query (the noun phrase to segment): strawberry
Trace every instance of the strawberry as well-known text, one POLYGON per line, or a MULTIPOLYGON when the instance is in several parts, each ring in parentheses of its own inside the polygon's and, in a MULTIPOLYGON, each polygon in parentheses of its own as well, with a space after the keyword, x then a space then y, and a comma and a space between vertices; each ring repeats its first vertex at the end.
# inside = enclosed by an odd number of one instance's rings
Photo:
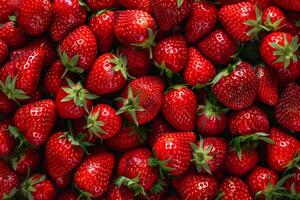
POLYGON ((16 102, 10 99, 8 99, 6 95, 0 90, 0 114, 5 114, 10 113, 16 110, 17 106, 16 102))
POLYGON ((196 141, 196 137, 195 133, 191 132, 173 132, 167 134, 161 135, 155 142, 153 146, 154 157, 149 160, 151 166, 159 166, 160 174, 168 174, 176 176, 179 176, 185 173, 189 169, 190 165, 190 161, 192 158, 192 151, 190 147, 190 143, 194 143, 196 141))
POLYGON ((192 1, 190 0, 181 0, 183 1, 177 0, 171 0, 167 2, 163 0, 153 0, 152 2, 154 14, 154 16, 160 28, 164 31, 168 31, 175 27, 177 25, 187 17, 188 17, 189 13, 192 8, 192 1))
POLYGON ((284 185, 287 189, 292 190, 293 186, 295 189, 296 193, 299 193, 300 191, 300 171, 299 169, 295 169, 294 174, 292 177, 287 180, 286 181, 284 184, 284 185))
POLYGON ((54 187, 50 181, 46 178, 46 175, 38 174, 36 174, 23 182, 20 187, 22 187, 20 189, 22 196, 26 199, 46 200, 54 200, 56 195, 56 192, 54 187))
POLYGON ((292 64, 293 65, 299 66, 300 65, 298 60, 299 54, 297 50, 299 47, 298 38, 297 36, 293 37, 291 34, 282 32, 273 32, 264 37, 260 44, 260 54, 264 62, 269 66, 273 67, 278 70, 282 68, 290 68, 292 64))
POLYGON ((232 56, 236 53, 238 49, 238 45, 236 41, 231 38, 224 30, 220 29, 216 29, 200 41, 197 45, 197 47, 202 54, 213 62, 217 64, 225 64, 229 62, 232 58, 232 56))
POLYGON ((210 174, 212 174, 222 167, 223 164, 225 160, 227 152, 227 143, 225 139, 221 138, 211 137, 207 137, 209 138, 200 139, 200 141, 195 144, 191 144, 191 148, 193 149, 193 157, 192 161, 195 165, 198 172, 206 172, 210 174))
POLYGON ((112 8, 116 8, 118 5, 118 0, 101 0, 103 1, 95 0, 86 0, 86 2, 89 8, 94 11, 99 10, 107 9, 112 8))
POLYGON ((293 160, 293 158, 297 152, 300 148, 300 142, 295 138, 289 135, 277 128, 271 128, 269 132, 270 134, 270 138, 276 143, 272 144, 268 144, 267 149, 267 161, 270 168, 276 172, 283 172, 289 163, 289 162, 293 160))
POLYGON ((113 184, 111 184, 107 192, 107 200, 134 200, 134 193, 126 187, 124 186, 119 187, 113 184))
POLYGON ((53 128, 55 121, 56 117, 56 113, 55 104, 52 100, 48 99, 33 102, 25 105, 19 108, 14 115, 14 119, 13 120, 16 127, 21 133, 23 133, 26 140, 33 145, 39 146, 43 144, 47 139, 53 128))
POLYGON ((209 200, 214 200, 218 190, 218 185, 217 180, 211 176, 206 175, 202 175, 194 173, 190 173, 173 182, 177 191, 178 191, 181 197, 181 199, 190 200, 198 200, 202 199, 209 200))
POLYGON ((141 0, 143 1, 135 0, 118 0, 119 4, 126 9, 131 10, 141 10, 146 12, 150 14, 154 13, 153 12, 153 8, 152 1, 150 0, 141 0))
POLYGON ((198 41, 201 38, 208 33, 215 27, 217 20, 218 16, 218 12, 216 7, 212 4, 208 2, 193 2, 191 14, 187 20, 184 28, 186 37, 188 42, 190 43, 194 43, 198 41))
POLYGON ((52 4, 50 0, 35 0, 30 2, 26 1, 21 1, 20 5, 19 5, 18 9, 17 21, 20 27, 29 35, 33 36, 37 36, 45 32, 50 24, 52 15, 52 4))
POLYGON ((8 0, 0 0, 0 23, 4 23, 8 21, 9 19, 9 15, 10 17, 13 13, 13 9, 12 11, 10 4, 8 0))
POLYGON ((58 200, 77 200, 78 196, 73 190, 66 190, 62 192, 58 198, 58 200))
POLYGON ((152 155, 151 151, 145 148, 137 148, 122 155, 119 161, 117 171, 119 178, 114 182, 118 186, 124 185, 133 191, 135 196, 140 195, 146 195, 145 191, 149 191, 154 185, 158 178, 158 171, 154 168, 151 167, 150 162, 148 165, 148 160, 152 155))
POLYGON ((295 83, 290 83, 284 90, 281 94, 278 103, 275 108, 275 117, 278 122, 283 126, 287 128, 292 131, 300 131, 300 113, 299 115, 300 109, 300 101, 299 97, 300 93, 300 87, 299 85, 295 83))
POLYGON ((292 64, 287 68, 283 68, 276 70, 276 74, 279 84, 279 86, 285 86, 290 83, 293 82, 297 81, 300 77, 300 62, 296 63, 298 64, 292 64))
POLYGON ((279 8, 274 6, 271 6, 264 9, 262 16, 262 21, 264 26, 271 31, 277 31, 283 29, 286 24, 286 18, 284 14, 279 8))
POLYGON ((111 11, 103 10, 102 11, 96 12, 90 19, 88 25, 91 30, 94 34, 96 38, 97 42, 97 48, 100 53, 104 53, 109 51, 112 47, 115 39, 113 31, 114 30, 115 20, 115 12, 111 11))
POLYGON ((220 186, 220 190, 222 194, 221 200, 237 200, 241 199, 246 200, 253 200, 253 199, 250 193, 249 189, 242 179, 241 179, 237 177, 230 176, 226 178, 225 178, 221 184, 220 186))
POLYGON ((49 31, 53 40, 57 42, 61 40, 68 34, 81 25, 85 23, 87 17, 87 13, 84 7, 80 5, 79 0, 54 0, 53 3, 53 17, 52 22, 50 27, 50 31, 49 31))
POLYGON ((171 125, 176 129, 180 131, 192 131, 194 128, 196 123, 197 107, 197 100, 196 96, 193 92, 193 91, 186 87, 181 85, 177 85, 170 88, 165 95, 162 104, 162 112, 164 116, 171 125))
POLYGON ((213 64, 200 54, 198 50, 195 48, 189 48, 188 51, 188 62, 183 73, 184 82, 194 87, 198 85, 203 85, 207 84, 210 80, 214 78, 216 74, 216 70, 213 64))
POLYGON ((173 72, 176 73, 181 71, 186 65, 188 61, 188 51, 186 42, 183 36, 181 35, 173 35, 171 36, 166 38, 157 43, 153 50, 153 54, 155 65, 163 71, 161 72, 166 72, 167 76, 171 77, 173 72))
POLYGON ((300 3, 299 1, 287 0, 273 0, 274 3, 280 7, 285 9, 287 10, 296 11, 300 11, 300 3))
POLYGON ((0 26, 0 39, 2 39, 6 44, 9 49, 15 49, 21 47, 26 42, 27 38, 24 33, 20 28, 15 26, 14 22, 6 22, 6 23, 0 26))
POLYGON ((215 78, 213 82, 212 90, 217 99, 226 106, 234 110, 241 110, 248 107, 252 104, 256 97, 257 91, 258 80, 252 67, 249 63, 241 61, 233 65, 230 65, 219 73, 215 78))
POLYGON ((0 156, 3 157, 11 154, 15 147, 16 142, 12 135, 9 132, 8 127, 12 124, 12 120, 8 118, 9 119, 4 119, 0 121, 0 156))
POLYGON ((220 8, 218 15, 219 15, 219 19, 221 23, 227 32, 235 39, 242 42, 250 41, 251 39, 256 38, 258 37, 258 33, 260 32, 262 28, 260 27, 261 23, 261 17, 259 11, 255 5, 255 4, 248 2, 242 2, 238 3, 224 6, 220 8))
POLYGON ((17 187, 19 187, 19 183, 20 181, 15 172, 9 168, 5 162, 1 159, 0 160, 0 185, 1 183, 0 192, 0 198, 3 199, 7 199, 11 198, 14 199, 13 197, 15 194, 17 190, 17 187))
POLYGON ((8 48, 4 41, 1 39, 0 40, 0 65, 2 65, 6 60, 8 56, 8 48))
POLYGON ((86 195, 91 198, 96 198, 101 196, 105 192, 106 192, 109 186, 109 182, 115 163, 115 159, 113 154, 104 152, 98 154, 92 155, 86 158, 77 169, 74 175, 74 182, 79 189, 86 195))
POLYGON ((71 81, 70 79, 66 79, 68 83, 66 87, 62 87, 57 93, 55 102, 57 110, 58 115, 63 118, 72 119, 80 118, 82 117, 91 110, 92 106, 92 100, 98 98, 96 95, 89 93, 89 91, 84 88, 80 82, 76 83, 76 84, 71 81))
POLYGON ((86 88, 90 91, 98 95, 110 94, 120 90, 124 87, 128 78, 132 78, 127 72, 127 62, 125 56, 117 56, 111 53, 106 53, 97 58, 90 71, 87 77, 86 88))
POLYGON ((63 176, 56 178, 52 178, 53 183, 57 189, 58 188, 63 189, 67 187, 70 183, 71 179, 73 175, 73 171, 63 176))
POLYGON ((135 123, 137 125, 142 125, 147 123, 151 121, 159 112, 162 104, 163 98, 163 93, 165 86, 163 81, 159 77, 153 76, 143 76, 145 77, 138 78, 132 81, 125 87, 121 93, 119 98, 117 98, 117 106, 119 109, 117 113, 118 114, 124 113, 124 117, 130 121, 135 123))

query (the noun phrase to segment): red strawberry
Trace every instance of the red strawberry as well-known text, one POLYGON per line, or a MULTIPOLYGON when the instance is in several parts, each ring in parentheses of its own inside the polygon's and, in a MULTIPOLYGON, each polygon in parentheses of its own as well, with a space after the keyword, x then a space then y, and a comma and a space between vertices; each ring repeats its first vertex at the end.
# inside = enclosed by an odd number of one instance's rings
POLYGON ((89 28, 91 29, 95 36, 97 41, 98 50, 100 53, 104 53, 109 51, 112 47, 114 42, 114 33, 113 33, 115 22, 115 13, 111 11, 101 10, 103 11, 96 12, 96 14, 90 18, 89 23, 89 28))
POLYGON ((198 41, 201 38, 212 30, 216 24, 218 16, 218 12, 216 7, 212 4, 208 2, 193 2, 191 15, 189 17, 186 23, 184 28, 185 30, 185 34, 188 42, 190 43, 194 43, 198 41))
POLYGON ((22 196, 26 199, 45 200, 54 200, 56 195, 56 192, 54 187, 50 181, 46 178, 46 175, 38 174, 36 174, 23 182, 20 189, 22 196))
POLYGON ((296 0, 297 1, 291 0, 273 0, 274 3, 280 7, 281 7, 287 10, 298 11, 300 11, 300 2, 296 0))
POLYGON ((58 200, 77 200, 78 196, 73 190, 66 190, 62 192, 58 198, 58 200))
POLYGON ((70 184, 72 176, 73 176, 73 172, 71 172, 61 177, 55 178, 57 179, 53 178, 52 179, 52 180, 56 188, 60 188, 63 189, 65 188, 70 184))
POLYGON ((16 102, 10 99, 8 99, 6 95, 0 90, 0 114, 6 114, 12 112, 16 110, 17 106, 16 102))
POLYGON ((126 187, 124 186, 119 187, 114 184, 111 184, 107 192, 107 200, 134 200, 134 193, 126 187))
POLYGON ((215 78, 213 81, 213 85, 212 90, 217 99, 226 106, 234 110, 240 110, 248 107, 252 104, 256 97, 258 85, 258 79, 255 74, 254 70, 250 64, 245 62, 239 62, 230 66, 226 69, 221 71, 215 78))
POLYGON ((13 124, 11 119, 4 119, 0 121, 0 156, 2 157, 7 156, 11 154, 15 147, 16 142, 12 135, 10 133, 8 129, 9 125, 13 124))
POLYGON ((261 18, 260 14, 255 5, 255 4, 248 2, 242 2, 238 3, 224 6, 219 10, 219 19, 221 23, 227 32, 235 39, 242 42, 245 42, 258 37, 258 34, 262 28, 260 27, 261 23, 261 18))
POLYGON ((25 105, 19 108, 16 112, 14 116, 14 123, 16 127, 20 132, 24 134, 25 139, 30 143, 34 145, 39 146, 43 144, 47 139, 53 128, 55 121, 56 117, 56 113, 55 104, 52 100, 48 99, 33 102, 25 105))
POLYGON ((230 176, 226 178, 225 178, 221 184, 220 186, 220 190, 222 193, 223 194, 221 199, 224 200, 241 200, 239 199, 248 200, 253 200, 253 199, 250 193, 249 189, 242 179, 235 177, 230 176))
POLYGON ((4 23, 8 21, 9 19, 9 15, 10 17, 13 13, 13 9, 12 11, 10 4, 8 0, 0 0, 0 23, 4 23))
POLYGON ((300 77, 300 62, 296 63, 298 64, 292 64, 287 68, 281 68, 277 70, 276 71, 277 78, 279 83, 279 86, 284 86, 292 82, 293 82, 297 81, 300 77))
POLYGON ((198 85, 203 85, 207 84, 210 80, 214 78, 216 73, 216 70, 213 64, 201 55, 196 48, 189 48, 188 51, 188 62, 184 71, 183 76, 185 83, 186 83, 194 87, 198 85))
POLYGON ((181 0, 183 1, 177 0, 170 0, 166 2, 167 1, 161 0, 153 0, 152 2, 154 13, 155 18, 160 28, 164 31, 169 31, 182 21, 188 16, 190 11, 192 7, 192 1, 190 0, 181 0))
POLYGON ((270 4, 271 0, 219 0, 219 2, 223 5, 233 4, 236 3, 245 1, 253 3, 259 7, 260 8, 264 8, 268 6, 270 4))
POLYGON ((192 161, 195 165, 198 172, 206 172, 210 174, 214 174, 217 170, 221 168, 225 160, 227 152, 227 144, 226 140, 222 138, 208 137, 209 138, 200 139, 200 141, 195 144, 191 144, 191 148, 193 149, 193 157, 192 161))
POLYGON ((191 164, 190 161, 192 158, 192 151, 190 147, 190 143, 194 143, 196 141, 196 137, 195 133, 191 132, 174 132, 166 134, 159 137, 155 142, 153 146, 153 149, 155 157, 149 160, 152 166, 160 166, 160 174, 168 174, 176 176, 179 176, 185 173, 189 168, 191 164))
POLYGON ((10 198, 14 199, 13 197, 15 194, 17 190, 17 187, 19 187, 19 179, 14 171, 9 168, 5 162, 0 159, 0 185, 1 183, 0 192, 0 198, 3 199, 10 197, 10 198))
POLYGON ((298 38, 296 35, 294 38, 292 34, 281 32, 273 32, 264 37, 260 44, 260 54, 265 63, 270 66, 273 67, 278 70, 282 68, 290 68, 292 64, 293 65, 299 66, 300 65, 300 61, 298 61, 299 52, 298 54, 297 50, 299 47, 298 38))
POLYGON ((275 108, 275 117, 278 122, 285 127, 292 131, 300 131, 300 101, 299 97, 300 93, 300 87, 299 85, 295 83, 290 83, 281 94, 278 103, 275 108))
POLYGON ((52 4, 50 0, 34 0, 32 1, 21 1, 19 6, 18 9, 17 21, 20 26, 28 35, 35 36, 39 35, 47 30, 47 29, 50 24, 52 16, 52 4))
POLYGON ((117 113, 119 114, 124 113, 124 117, 130 121, 135 123, 137 125, 142 125, 147 123, 151 121, 160 111, 163 99, 163 93, 165 86, 163 81, 159 77, 153 76, 143 76, 143 77, 136 79, 132 81, 125 87, 121 93, 119 98, 117 98, 118 102, 117 101, 117 106, 119 109, 117 113))
POLYGON ((124 185, 133 191, 135 196, 140 195, 146 195, 145 191, 149 191, 154 185, 158 178, 158 171, 154 168, 148 165, 148 160, 152 155, 151 151, 145 148, 137 148, 122 155, 119 161, 118 166, 117 172, 119 177, 114 183, 119 186, 124 185))
POLYGON ((94 10, 92 11, 107 9, 112 8, 116 8, 118 5, 118 0, 104 0, 98 1, 100 0, 86 0, 86 2, 90 9, 94 10))
POLYGON ((270 138, 276 143, 272 144, 268 144, 267 148, 267 160, 269 167, 273 170, 277 172, 283 172, 289 163, 291 161, 292 161, 295 155, 300 149, 300 142, 295 138, 289 135, 277 128, 271 128, 270 131, 270 138))
POLYGON ((218 190, 218 184, 216 179, 211 176, 205 175, 201 175, 194 173, 190 173, 173 182, 173 184, 176 189, 179 193, 181 197, 181 199, 190 200, 198 200, 202 199, 209 200, 214 200, 218 190))
POLYGON ((81 25, 85 23, 87 17, 87 13, 85 9, 85 8, 80 5, 79 0, 54 0, 53 5, 53 12, 52 23, 50 29, 50 33, 53 40, 57 42, 61 40, 69 33, 81 25))
POLYGON ((180 131, 192 131, 194 128, 196 123, 197 107, 197 100, 196 96, 193 92, 193 91, 186 87, 184 86, 178 85, 170 88, 165 95, 163 100, 162 107, 162 112, 164 116, 171 125, 176 129, 180 131))
POLYGON ((231 38, 224 30, 220 29, 216 29, 198 43, 197 47, 202 54, 213 62, 217 64, 225 64, 229 62, 232 58, 232 56, 236 53, 238 49, 238 45, 236 41, 231 38))
POLYGON ((90 91, 98 95, 110 94, 118 91, 124 87, 128 78, 132 78, 127 72, 127 66, 126 57, 124 56, 117 57, 117 56, 111 53, 106 53, 97 58, 90 71, 87 77, 86 88, 90 91))
POLYGON ((143 1, 137 0, 118 0, 119 4, 126 9, 131 10, 141 10, 146 12, 150 14, 154 13, 153 12, 153 8, 152 1, 150 0, 141 0, 143 1))
POLYGON ((26 42, 27 38, 24 33, 20 28, 15 26, 14 22, 6 22, 5 24, 0 27, 0 39, 2 39, 6 44, 9 49, 15 49, 20 47, 26 42))
POLYGON ((269 29, 271 31, 277 31, 283 29, 286 24, 286 18, 284 14, 279 8, 274 6, 271 6, 267 8, 263 11, 262 19, 263 25, 269 29))
POLYGON ((8 56, 8 48, 4 41, 1 39, 0 40, 0 65, 2 65, 6 60, 8 56))
POLYGON ((300 191, 300 171, 299 169, 295 169, 293 177, 289 178, 285 183, 284 185, 287 189, 291 190, 292 188, 292 184, 295 189, 296 193, 299 193, 300 191))
POLYGON ((181 71, 186 65, 188 61, 188 51, 186 42, 183 36, 181 35, 174 35, 164 39, 157 43, 153 50, 153 54, 155 63, 162 71, 162 72, 166 72, 167 76, 170 77, 172 76, 172 72, 176 73, 181 71))
POLYGON ((85 159, 77 169, 74 175, 74 182, 79 189, 84 192, 91 198, 96 198, 101 196, 105 192, 106 192, 109 186, 109 183, 115 163, 115 159, 113 154, 104 152, 98 154, 92 155, 85 159))

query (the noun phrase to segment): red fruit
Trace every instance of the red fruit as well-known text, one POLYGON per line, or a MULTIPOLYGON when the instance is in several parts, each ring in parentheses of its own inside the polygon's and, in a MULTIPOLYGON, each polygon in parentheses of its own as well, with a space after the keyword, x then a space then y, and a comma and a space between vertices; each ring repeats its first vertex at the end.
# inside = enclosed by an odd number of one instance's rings
POLYGON ((8 99, 6 95, 0 90, 0 113, 2 114, 6 114, 12 112, 16 110, 17 106, 16 102, 10 99, 8 99))
POLYGON ((119 108, 118 114, 124 113, 124 117, 130 121, 135 123, 137 125, 142 125, 147 123, 151 121, 160 111, 163 99, 163 92, 165 88, 164 82, 158 77, 154 76, 143 76, 132 81, 125 87, 121 93, 117 103, 117 107, 119 108))
POLYGON ((15 26, 14 22, 6 22, 5 24, 0 27, 0 39, 2 39, 6 44, 9 49, 15 49, 20 47, 26 42, 27 38, 24 33, 20 28, 15 26))
POLYGON ((166 73, 169 78, 172 74, 172 72, 176 73, 181 71, 186 65, 188 61, 188 51, 186 42, 183 36, 181 35, 174 35, 159 41, 155 47, 154 46, 153 52, 154 60, 156 64, 161 70, 166 72, 166 73))
POLYGON ((236 53, 238 49, 238 45, 236 41, 231 38, 224 30, 220 29, 216 29, 198 43, 197 47, 202 54, 213 62, 217 64, 225 64, 229 62, 232 58, 232 56, 236 53))
POLYGON ((227 32, 235 39, 239 41, 244 42, 249 41, 254 38, 257 38, 258 34, 261 29, 260 26, 259 13, 256 12, 256 8, 255 4, 248 2, 242 2, 238 3, 224 6, 219 10, 219 19, 221 23, 227 32))
POLYGON ((73 172, 71 172, 61 177, 56 178, 52 178, 52 180, 56 188, 64 189, 65 188, 69 185, 72 177, 73 176, 73 172))
POLYGON ((184 71, 183 76, 185 83, 186 83, 192 86, 203 85, 207 83, 212 79, 215 77, 216 71, 216 70, 213 64, 201 55, 196 48, 189 48, 188 51, 188 62, 184 71))
POLYGON ((214 28, 217 21, 218 16, 218 12, 216 7, 212 4, 208 2, 193 2, 191 15, 189 17, 186 23, 184 28, 185 30, 185 34, 188 42, 191 43, 197 42, 198 40, 208 33, 214 28))
POLYGON ((13 120, 16 127, 24 136, 27 141, 32 144, 38 146, 42 145, 47 139, 49 135, 52 131, 55 121, 56 117, 56 113, 55 104, 52 100, 48 99, 33 102, 25 105, 19 108, 16 112, 13 120))
POLYGON ((84 160, 81 164, 77 169, 74 175, 74 182, 76 185, 81 191, 90 193, 90 197, 95 198, 99 197, 105 192, 106 192, 109 186, 109 183, 115 163, 115 159, 113 155, 114 154, 103 152, 105 153, 101 153, 90 156, 84 160))
POLYGON ((107 192, 106 197, 107 195, 107 200, 134 200, 134 193, 126 187, 124 186, 119 187, 114 184, 111 184, 107 192))
POLYGON ((284 14, 279 8, 274 6, 271 6, 267 8, 263 11, 262 19, 263 25, 269 29, 271 31, 277 31, 283 29, 286 24, 286 18, 284 14))
POLYGON ((10 4, 8 0, 0 0, 0 23, 4 23, 8 21, 9 20, 9 16, 11 16, 13 14, 10 4))
POLYGON ((8 48, 4 41, 1 39, 0 40, 0 65, 2 65, 6 60, 8 56, 8 48))
POLYGON ((65 190, 67 191, 63 191, 62 193, 58 198, 58 200, 77 200, 78 196, 73 190, 65 190))
POLYGON ((296 1, 292 0, 273 0, 274 3, 280 7, 285 9, 288 10, 296 11, 300 11, 300 2, 297 0, 296 1))
POLYGON ((292 185, 294 185, 296 193, 299 193, 300 191, 300 171, 299 169, 295 169, 294 174, 294 176, 290 178, 286 181, 284 185, 287 189, 291 190, 292 185))
POLYGON ((218 184, 216 178, 215 180, 212 176, 204 175, 200 175, 195 173, 191 173, 184 176, 177 180, 175 180, 173 184, 174 184, 176 189, 179 193, 181 197, 181 199, 190 200, 199 200, 203 199, 208 200, 214 200, 216 195, 218 191, 218 184))
POLYGON ((286 168, 290 161, 292 161, 295 155, 300 149, 300 142, 295 138, 289 135, 277 128, 271 128, 270 131, 270 138, 276 143, 272 144, 268 144, 267 149, 267 160, 269 167, 273 170, 277 172, 283 172, 286 168))
POLYGON ((175 27, 177 25, 187 17, 192 7, 192 1, 190 0, 185 0, 181 1, 177 0, 170 0, 166 2, 165 0, 153 0, 152 3, 154 12, 154 16, 160 28, 164 31, 168 31, 175 27))
POLYGON ((52 5, 50 0, 34 0, 32 1, 20 1, 20 6, 19 4, 18 10, 17 21, 19 26, 29 35, 33 36, 37 36, 45 32, 50 24, 52 16, 52 5))
POLYGON ((248 107, 252 104, 256 97, 258 85, 258 79, 251 65, 248 63, 242 61, 234 65, 229 65, 229 67, 218 74, 213 81, 213 85, 212 90, 217 99, 226 106, 234 110, 241 110, 248 107))
POLYGON ((25 152, 20 152, 14 155, 13 156, 11 159, 11 163, 14 170, 19 174, 23 176, 26 176, 28 173, 28 169, 30 173, 31 172, 35 172, 38 169, 40 162, 42 158, 41 152, 40 152, 36 149, 31 148, 24 151, 25 152))
POLYGON ((5 162, 1 159, 0 162, 0 186, 1 184, 0 191, 0 198, 3 199, 6 197, 11 197, 11 198, 15 195, 17 188, 18 186, 19 188, 19 179, 14 171, 9 168, 5 162))
POLYGON ((112 47, 114 42, 114 33, 113 33, 115 22, 115 12, 103 10, 98 12, 93 16, 91 18, 89 21, 89 27, 92 31, 96 37, 97 43, 98 48, 97 49, 100 53, 104 53, 109 51, 112 47))
POLYGON ((299 97, 300 93, 300 87, 299 85, 295 83, 290 83, 281 94, 278 103, 275 108, 275 117, 278 122, 278 123, 292 131, 300 131, 300 101, 299 97))
POLYGON ((11 154, 15 147, 16 142, 14 138, 10 133, 8 129, 9 125, 13 124, 11 119, 4 119, 0 121, 0 156, 2 157, 7 156, 11 154))
POLYGON ((79 0, 54 0, 53 5, 53 12, 52 23, 50 29, 50 33, 53 40, 57 42, 61 40, 69 33, 81 25, 85 23, 87 17, 87 13, 84 7, 83 7, 79 4, 79 0))
POLYGON ((153 8, 152 1, 150 0, 119 0, 119 4, 126 9, 131 10, 141 10, 146 12, 150 14, 154 13, 153 12, 153 8))
POLYGON ((298 64, 292 64, 287 68, 281 68, 277 70, 276 69, 276 74, 279 84, 279 86, 283 86, 289 84, 289 83, 297 81, 300 76, 300 62, 296 63, 298 64))
POLYGON ((243 181, 243 180, 237 177, 233 177, 231 176, 224 179, 220 186, 220 191, 223 193, 222 200, 241 200, 239 199, 248 200, 253 200, 253 199, 246 184, 243 181))
POLYGON ((89 8, 94 11, 99 10, 107 9, 112 8, 116 8, 118 5, 118 0, 100 0, 102 1, 96 0, 86 0, 86 2, 89 8))
POLYGON ((190 147, 190 143, 194 143, 196 141, 196 137, 195 133, 191 132, 174 132, 166 134, 159 137, 155 142, 153 146, 153 150, 154 152, 155 158, 150 160, 151 166, 160 166, 160 174, 164 173, 176 176, 179 176, 185 173, 189 168, 191 164, 190 160, 192 159, 192 151, 190 147))

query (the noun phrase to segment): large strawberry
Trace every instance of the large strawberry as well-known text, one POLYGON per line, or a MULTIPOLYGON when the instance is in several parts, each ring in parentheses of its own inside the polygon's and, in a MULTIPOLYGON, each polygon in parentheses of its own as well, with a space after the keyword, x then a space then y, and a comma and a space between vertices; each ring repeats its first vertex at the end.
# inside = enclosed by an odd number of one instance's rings
POLYGON ((224 200, 241 200, 239 199, 248 200, 253 200, 253 199, 249 190, 249 189, 243 180, 237 177, 230 176, 226 178, 225 178, 221 184, 220 187, 221 195, 221 199, 224 200))
POLYGON ((118 1, 121 6, 129 10, 141 10, 146 12, 150 14, 153 14, 153 8, 152 1, 150 0, 120 0, 118 1))
POLYGON ((12 120, 8 118, 9 119, 4 119, 0 121, 0 156, 7 156, 11 154, 14 149, 16 142, 14 138, 9 132, 8 127, 12 124, 12 120))
POLYGON ((103 152, 98 154, 92 155, 86 158, 77 169, 74 175, 74 182, 79 189, 86 195, 91 198, 96 198, 101 196, 108 189, 110 180, 115 163, 115 159, 112 153, 103 152))
POLYGON ((153 76, 145 76, 134 80, 129 83, 124 89, 117 100, 118 100, 117 105, 119 109, 117 113, 119 114, 124 113, 125 118, 126 118, 130 121, 136 123, 134 124, 139 125, 145 124, 151 121, 160 111, 163 99, 163 93, 165 86, 163 81, 159 77, 153 76))
POLYGON ((0 192, 0 198, 3 199, 9 199, 9 197, 13 199, 13 197, 15 194, 19 185, 20 181, 18 177, 14 171, 8 167, 8 166, 1 158, 0 160, 0 185, 1 183, 0 192))
POLYGON ((300 11, 300 2, 297 0, 296 1, 292 0, 273 0, 274 3, 279 6, 287 10, 296 11, 300 11))
POLYGON ((55 121, 56 117, 56 111, 55 104, 52 100, 48 99, 33 102, 25 105, 19 108, 16 112, 14 116, 14 123, 16 127, 24 136, 28 142, 34 145, 39 146, 43 144, 46 141, 54 126, 55 121))
POLYGON ((290 83, 281 94, 278 103, 275 108, 275 117, 278 122, 285 127, 292 131, 300 131, 300 101, 299 97, 300 93, 300 87, 299 85, 295 83, 290 83))
POLYGON ((5 42, 1 39, 0 40, 0 65, 2 65, 6 60, 8 56, 8 48, 5 42))
POLYGON ((7 22, 1 26, 0 29, 0 39, 1 39, 5 42, 9 49, 15 49, 21 47, 27 40, 27 38, 24 33, 20 28, 16 26, 14 22, 7 22))

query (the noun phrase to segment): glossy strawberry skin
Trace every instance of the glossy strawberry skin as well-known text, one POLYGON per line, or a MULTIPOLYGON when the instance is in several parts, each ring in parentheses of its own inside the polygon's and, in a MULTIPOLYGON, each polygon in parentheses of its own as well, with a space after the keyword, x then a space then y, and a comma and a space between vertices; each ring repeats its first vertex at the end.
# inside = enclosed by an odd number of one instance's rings
POLYGON ((224 132, 227 126, 228 121, 227 116, 225 113, 220 113, 219 116, 207 116, 203 113, 201 113, 198 117, 196 123, 197 130, 201 135, 206 136, 215 136, 219 135, 224 132))
POLYGON ((10 154, 11 154, 14 149, 16 142, 12 135, 9 133, 8 128, 9 125, 12 125, 12 120, 8 118, 9 119, 4 119, 0 121, 0 156, 2 157, 7 156, 10 154))
POLYGON ((107 200, 134 200, 134 193, 127 188, 128 187, 123 186, 119 187, 113 184, 111 184, 107 192, 107 200))
POLYGON ((27 38, 24 33, 19 27, 15 27, 13 22, 7 22, 1 27, 0 28, 0 39, 2 39, 6 44, 9 49, 15 49, 21 47, 26 42, 27 38))
POLYGON ((290 64, 290 66, 289 67, 285 69, 286 68, 281 68, 277 70, 276 69, 276 74, 278 82, 279 82, 279 86, 284 86, 292 82, 293 82, 297 81, 300 77, 300 63, 299 61, 295 64, 290 64))
POLYGON ((221 184, 220 187, 220 191, 223 192, 222 200, 237 200, 241 199, 246 200, 253 200, 253 199, 250 193, 249 189, 242 179, 241 179, 237 177, 230 176, 226 178, 225 178, 221 184))
MULTIPOLYGON (((32 186, 35 190, 36 191, 30 192, 32 194, 32 198, 34 199, 43 200, 54 200, 56 195, 56 192, 54 187, 52 183, 47 179, 44 180, 44 181, 37 183, 32 186)), ((32 180, 38 180, 43 175, 39 174, 37 174, 32 177, 32 180)))
POLYGON ((299 1, 287 0, 286 1, 282 0, 273 0, 274 3, 280 7, 285 9, 288 10, 296 11, 300 11, 300 3, 299 1))
POLYGON ((119 0, 119 4, 123 7, 129 10, 141 10, 146 12, 150 14, 153 14, 153 8, 152 1, 150 0, 141 0, 143 1, 137 0, 119 0))
MULTIPOLYGON (((31 148, 26 150, 19 156, 19 157, 16 163, 15 168, 14 170, 20 175, 25 176, 28 174, 28 170, 30 170, 31 173, 36 171, 38 168, 42 159, 42 154, 37 149, 31 148)), ((14 165, 13 166, 14 168, 14 165)))
POLYGON ((4 41, 0 39, 0 65, 4 63, 6 60, 8 56, 8 48, 4 41))
POLYGON ((17 188, 19 186, 20 182, 20 181, 15 172, 9 168, 7 164, 1 159, 0 162, 0 181, 1 185, 0 192, 0 198, 2 199, 4 195, 4 194, 9 195, 13 188, 17 188))
POLYGON ((277 21, 277 20, 281 20, 280 24, 276 27, 276 31, 281 30, 283 29, 286 23, 286 18, 284 14, 279 8, 274 6, 270 6, 270 7, 265 8, 262 15, 262 21, 264 25, 268 27, 267 17, 269 14, 269 16, 271 23, 273 23, 277 21), (279 28, 280 27, 282 28, 279 28))
POLYGON ((90 9, 94 10, 92 11, 107 9, 112 8, 116 8, 118 5, 118 0, 105 0, 101 1, 95 0, 86 0, 86 2, 90 9))
POLYGON ((0 3, 0 23, 4 23, 8 21, 9 17, 9 16, 13 14, 13 10, 11 8, 11 6, 10 6, 8 1, 6 0, 1 0, 0 3))
POLYGON ((3 114, 7 114, 12 112, 16 110, 17 106, 16 102, 12 101, 14 100, 8 99, 8 98, 1 90, 0 93, 0 113, 3 114))

